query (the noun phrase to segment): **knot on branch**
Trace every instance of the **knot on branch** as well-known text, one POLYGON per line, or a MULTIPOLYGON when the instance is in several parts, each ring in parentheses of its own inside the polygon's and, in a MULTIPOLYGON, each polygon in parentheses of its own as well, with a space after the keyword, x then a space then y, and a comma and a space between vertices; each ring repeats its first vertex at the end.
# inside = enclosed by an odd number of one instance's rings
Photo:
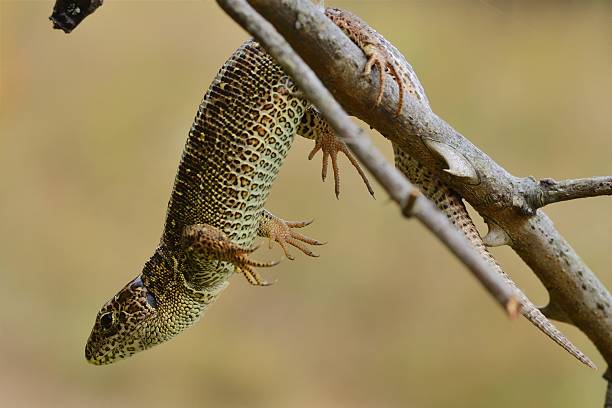
POLYGON ((421 195, 419 191, 415 188, 411 188, 413 189, 400 201, 400 206, 403 216, 407 218, 411 218, 413 214, 413 208, 417 198, 421 195))
POLYGON ((459 152, 453 147, 447 144, 430 139, 424 138, 423 140, 426 146, 436 155, 445 161, 447 168, 442 170, 445 172, 459 179, 466 184, 475 185, 479 184, 480 180, 476 170, 464 155, 459 152))
POLYGON ((529 176, 519 180, 519 182, 515 184, 515 191, 512 196, 511 206, 522 215, 530 216, 534 215, 539 207, 541 207, 542 198, 541 190, 537 181, 534 177, 529 176))
POLYGON ((511 243, 511 239, 507 232, 497 224, 491 221, 492 220, 487 220, 488 230, 487 234, 482 239, 484 244, 489 247, 495 247, 500 246, 507 245, 511 243))

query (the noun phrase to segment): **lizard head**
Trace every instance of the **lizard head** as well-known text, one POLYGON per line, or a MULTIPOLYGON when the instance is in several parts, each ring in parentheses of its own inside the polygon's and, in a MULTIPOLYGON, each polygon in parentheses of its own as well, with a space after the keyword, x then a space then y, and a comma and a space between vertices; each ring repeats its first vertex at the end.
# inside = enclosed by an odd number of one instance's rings
POLYGON ((149 333, 149 328, 157 320, 158 312, 158 305, 156 297, 146 288, 140 276, 130 282, 102 307, 97 316, 85 349, 85 357, 91 363, 97 365, 107 364, 130 356, 153 345, 156 337, 149 333))
POLYGON ((157 251, 144 266, 142 274, 130 282, 102 307, 98 313, 85 348, 85 358, 94 365, 109 364, 128 357, 168 340, 196 322, 208 305, 212 303, 227 285, 227 281, 199 290, 192 289, 181 272, 184 268, 176 258, 165 256, 162 251, 157 251))

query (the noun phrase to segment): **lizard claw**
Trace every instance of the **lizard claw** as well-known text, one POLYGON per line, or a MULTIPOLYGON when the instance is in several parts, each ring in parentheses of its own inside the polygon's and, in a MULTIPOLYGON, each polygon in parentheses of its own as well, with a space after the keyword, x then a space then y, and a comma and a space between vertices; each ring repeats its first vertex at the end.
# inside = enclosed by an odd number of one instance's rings
POLYGON ((315 145, 307 157, 310 161, 321 149, 323 153, 322 160, 322 172, 321 174, 323 182, 326 179, 329 159, 331 157, 335 186, 335 192, 336 198, 339 198, 340 190, 340 174, 337 160, 338 158, 338 153, 342 152, 347 158, 360 175, 370 194, 374 197, 374 192, 365 174, 356 159, 355 159, 345 143, 338 139, 332 129, 327 126, 324 130, 319 133, 315 140, 315 145))
POLYGON ((293 228, 301 228, 311 224, 313 220, 307 221, 285 221, 265 211, 257 234, 261 236, 269 238, 269 247, 272 248, 272 242, 275 241, 280 245, 286 257, 291 260, 295 258, 289 253, 287 244, 298 249, 305 254, 312 257, 316 257, 320 256, 310 250, 305 244, 316 245, 323 245, 327 242, 322 242, 304 235, 298 232, 293 230, 293 228))
POLYGON ((269 282, 263 279, 259 273, 251 267, 243 268, 241 267, 236 269, 237 272, 242 273, 250 284, 256 286, 270 286, 277 282, 277 280, 272 281, 274 282, 269 282))
POLYGON ((234 250, 234 256, 228 260, 234 264, 236 272, 242 273, 250 284, 257 286, 270 286, 276 282, 269 282, 263 279, 259 273, 253 267, 272 267, 279 264, 281 260, 264 262, 251 260, 247 255, 258 249, 260 245, 256 245, 253 247, 245 249, 238 247, 234 250))
POLYGON ((404 85, 398 71, 397 63, 394 60, 384 48, 375 44, 368 43, 363 48, 364 53, 368 59, 363 71, 363 75, 369 77, 374 66, 378 67, 379 90, 377 96, 375 106, 378 106, 382 100, 385 83, 385 74, 387 69, 391 74, 398 87, 399 93, 399 100, 396 115, 399 115, 403 107, 404 99, 404 85))
POLYGON ((362 20, 348 12, 332 8, 328 8, 325 12, 326 16, 332 20, 364 53, 367 58, 367 62, 363 71, 364 76, 370 76, 373 67, 378 67, 379 90, 376 100, 376 107, 380 104, 383 95, 385 82, 385 74, 388 70, 393 77, 398 87, 399 93, 399 101, 396 113, 397 116, 403 107, 405 87, 409 87, 410 93, 415 93, 418 97, 409 78, 402 74, 402 67, 388 47, 382 42, 380 36, 364 22, 362 20))

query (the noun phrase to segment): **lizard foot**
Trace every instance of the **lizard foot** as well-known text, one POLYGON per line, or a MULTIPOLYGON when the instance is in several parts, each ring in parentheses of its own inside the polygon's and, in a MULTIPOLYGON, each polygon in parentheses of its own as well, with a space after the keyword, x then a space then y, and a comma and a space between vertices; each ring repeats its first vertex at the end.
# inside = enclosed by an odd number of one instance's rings
POLYGON ((310 161, 320 149, 323 153, 322 162, 322 180, 325 181, 327 174, 329 156, 331 157, 335 186, 335 195, 339 199, 340 189, 340 175, 337 161, 338 153, 342 152, 347 158, 360 175, 366 186, 370 194, 374 197, 374 192, 365 174, 359 164, 353 156, 346 144, 337 138, 333 131, 326 122, 323 129, 317 135, 315 139, 315 145, 307 157, 310 161))
POLYGON ((398 62, 392 53, 382 41, 380 36, 375 31, 359 18, 348 11, 331 8, 327 8, 325 11, 326 16, 332 20, 363 52, 368 59, 363 71, 364 76, 369 77, 374 66, 378 67, 379 90, 376 100, 376 107, 380 104, 383 95, 385 83, 385 74, 388 70, 393 77, 398 87, 399 93, 399 101, 396 113, 397 116, 403 107, 404 99, 404 93, 406 85, 404 76, 401 75, 401 63, 398 62))
POLYGON ((254 285, 261 286, 267 286, 271 284, 261 278, 261 277, 253 267, 271 267, 277 265, 280 261, 262 262, 252 260, 247 256, 259 247, 243 248, 231 241, 224 232, 215 227, 204 224, 194 224, 186 227, 183 233, 183 246, 188 256, 203 259, 222 261, 226 261, 232 263, 235 267, 236 272, 243 273, 248 282, 254 285))
POLYGON ((393 77, 398 87, 399 93, 399 100, 396 115, 400 113, 404 103, 404 85, 401 78, 397 64, 395 61, 383 46, 371 43, 367 43, 362 49, 368 60, 364 68, 363 75, 369 77, 374 66, 378 66, 379 88, 375 105, 377 106, 381 103, 385 85, 385 74, 387 70, 393 77))
POLYGON ((295 258, 288 252, 287 244, 295 247, 308 256, 315 257, 319 256, 310 250, 305 244, 316 245, 324 245, 325 243, 304 235, 292 229, 295 228, 301 228, 310 225, 313 221, 286 221, 275 216, 266 210, 264 210, 258 231, 258 235, 269 238, 269 248, 273 247, 271 242, 275 241, 280 245, 286 257, 291 260, 295 258))

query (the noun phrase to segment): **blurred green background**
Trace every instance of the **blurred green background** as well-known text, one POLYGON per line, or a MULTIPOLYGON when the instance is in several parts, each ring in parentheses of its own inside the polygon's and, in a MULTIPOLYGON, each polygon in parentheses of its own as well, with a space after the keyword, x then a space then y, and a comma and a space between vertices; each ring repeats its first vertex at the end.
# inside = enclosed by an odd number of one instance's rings
MULTIPOLYGON (((467 272, 417 221, 403 221, 380 188, 372 201, 355 172, 343 162, 343 193, 337 202, 331 182, 320 183, 320 160, 305 160, 312 143, 298 139, 272 192, 267 208, 288 219, 317 219, 306 233, 329 242, 314 260, 298 254, 296 261, 285 261, 265 275, 281 280, 271 288, 252 288, 239 276, 199 324, 170 342, 115 365, 98 368, 87 364, 82 354, 97 309, 125 283, 137 275, 157 244, 181 150, 199 101, 220 66, 247 35, 211 1, 108 1, 69 36, 50 28, 51 1, 1 1, 0 230, 0 407, 165 407, 601 407, 605 385, 598 373, 583 367, 524 320, 510 322, 467 272)), ((539 2, 501 1, 328 1, 329 5, 352 9, 402 50, 421 78, 435 111, 514 174, 558 179, 612 174, 612 8, 607 1, 539 2)), ((610 199, 601 198, 558 204, 546 210, 584 259, 607 285, 612 287, 610 199)), ((547 301, 543 287, 509 249, 503 248, 492 251, 537 304, 547 301)), ((560 323, 561 329, 605 370, 605 364, 590 341, 575 328, 560 323)), ((277 259, 282 253, 261 248, 256 259, 277 259)), ((390 147, 376 134, 379 146, 391 157, 390 147)))

